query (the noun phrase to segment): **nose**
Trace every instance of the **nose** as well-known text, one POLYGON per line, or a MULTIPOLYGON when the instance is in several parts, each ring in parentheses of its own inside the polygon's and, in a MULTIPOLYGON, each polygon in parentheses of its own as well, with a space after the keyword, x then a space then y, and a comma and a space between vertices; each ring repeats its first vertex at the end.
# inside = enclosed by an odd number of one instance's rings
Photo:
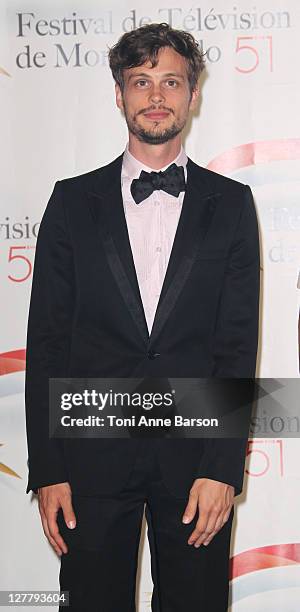
POLYGON ((150 95, 149 98, 150 102, 157 104, 162 103, 165 99, 165 98, 162 92, 159 84, 155 85, 154 83, 153 86, 151 89, 150 95))

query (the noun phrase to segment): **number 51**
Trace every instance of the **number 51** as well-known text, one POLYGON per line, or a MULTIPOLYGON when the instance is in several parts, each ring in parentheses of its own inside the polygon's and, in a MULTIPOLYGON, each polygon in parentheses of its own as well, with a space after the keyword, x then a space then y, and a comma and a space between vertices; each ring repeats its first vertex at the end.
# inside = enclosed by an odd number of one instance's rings
POLYGON ((243 36, 237 37, 236 53, 244 52, 248 52, 248 55, 252 54, 253 60, 251 67, 247 69, 240 67, 236 65, 235 68, 238 72, 245 73, 249 73, 255 71, 259 63, 259 54, 256 48, 249 44, 243 44, 243 41, 248 41, 258 39, 262 39, 267 40, 268 44, 269 59, 269 63, 270 71, 273 71, 273 46, 272 35, 266 36, 243 36))

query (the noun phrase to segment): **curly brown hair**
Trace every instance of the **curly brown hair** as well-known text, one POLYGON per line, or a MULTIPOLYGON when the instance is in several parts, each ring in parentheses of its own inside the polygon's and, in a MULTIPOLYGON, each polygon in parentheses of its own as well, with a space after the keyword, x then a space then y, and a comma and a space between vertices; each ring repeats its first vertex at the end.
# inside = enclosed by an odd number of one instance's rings
POLYGON ((182 30, 174 29, 167 23, 154 23, 147 24, 123 34, 116 44, 110 48, 108 55, 110 68, 115 82, 119 85, 122 93, 124 89, 124 69, 140 66, 150 60, 153 69, 158 64, 158 53, 161 48, 166 47, 170 47, 186 59, 188 80, 191 94, 196 87, 200 74, 205 67, 204 58, 204 54, 201 50, 198 43, 190 33, 182 30))

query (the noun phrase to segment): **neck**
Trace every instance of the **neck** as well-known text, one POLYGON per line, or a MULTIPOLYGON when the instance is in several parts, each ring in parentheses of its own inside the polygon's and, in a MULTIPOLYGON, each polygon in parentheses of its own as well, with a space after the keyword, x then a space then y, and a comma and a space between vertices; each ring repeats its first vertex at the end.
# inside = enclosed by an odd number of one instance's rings
POLYGON ((149 144, 139 141, 133 134, 129 133, 129 137, 128 148, 130 153, 138 160, 154 170, 158 170, 173 161, 179 154, 181 147, 181 139, 179 135, 165 143, 157 145, 149 144))

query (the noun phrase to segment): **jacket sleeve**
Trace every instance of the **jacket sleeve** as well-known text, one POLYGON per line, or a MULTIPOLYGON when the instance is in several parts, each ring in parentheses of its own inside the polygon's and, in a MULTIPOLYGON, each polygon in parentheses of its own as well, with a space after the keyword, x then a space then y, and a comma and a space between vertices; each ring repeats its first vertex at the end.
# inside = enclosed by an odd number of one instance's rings
MULTIPOLYGON (((259 312, 260 263, 258 225, 251 188, 246 184, 239 220, 231 248, 219 305, 215 329, 213 349, 214 364, 213 377, 222 378, 255 378, 258 337, 259 312)), ((235 496, 242 492, 246 449, 248 440, 244 438, 238 438, 222 439, 212 438, 205 441, 206 448, 199 466, 197 478, 207 478, 231 484, 235 487, 235 496)), ((251 409, 247 413, 250 426, 251 409)))
POLYGON ((64 441, 49 437, 49 377, 66 377, 70 345, 75 287, 72 250, 68 233, 62 197, 62 184, 57 181, 42 218, 37 240, 30 301, 27 332, 25 388, 25 404, 29 475, 26 493, 32 490, 36 493, 38 487, 68 481, 68 475, 64 461, 62 445, 64 441))

